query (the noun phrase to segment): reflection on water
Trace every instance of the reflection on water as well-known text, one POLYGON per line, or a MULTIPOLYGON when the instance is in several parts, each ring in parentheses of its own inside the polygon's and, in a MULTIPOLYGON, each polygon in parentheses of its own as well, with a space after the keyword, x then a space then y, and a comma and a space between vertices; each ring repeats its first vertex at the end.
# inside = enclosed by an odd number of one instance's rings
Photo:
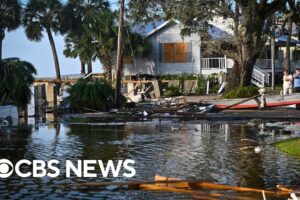
MULTIPOLYGON (((61 161, 61 175, 56 178, 19 178, 15 174, 8 179, 1 180, 0 185, 1 197, 13 199, 19 198, 52 199, 88 199, 92 198, 121 199, 188 199, 193 197, 186 194, 161 193, 133 190, 118 190, 112 187, 92 190, 60 190, 59 185, 68 183, 98 181, 108 181, 100 178, 79 178, 73 177, 66 179, 64 173, 64 160, 70 160, 74 161, 91 159, 96 160, 117 160, 132 159, 136 161, 135 168, 137 172, 134 180, 153 180, 155 175, 160 175, 185 179, 198 180, 233 185, 269 189, 274 189, 278 183, 288 186, 300 186, 300 159, 288 156, 269 144, 284 138, 293 137, 298 133, 287 133, 275 127, 266 126, 266 124, 242 123, 221 123, 202 121, 176 122, 168 121, 157 121, 133 123, 128 123, 123 126, 72 125, 56 123, 54 118, 49 122, 36 122, 32 129, 24 129, 0 132, 0 157, 16 162, 21 159, 26 159, 30 160, 39 159, 47 161, 53 159, 61 161), (254 152, 254 146, 261 146, 263 151, 258 154, 254 152)), ((125 180, 125 178, 107 178, 113 181, 125 180)))

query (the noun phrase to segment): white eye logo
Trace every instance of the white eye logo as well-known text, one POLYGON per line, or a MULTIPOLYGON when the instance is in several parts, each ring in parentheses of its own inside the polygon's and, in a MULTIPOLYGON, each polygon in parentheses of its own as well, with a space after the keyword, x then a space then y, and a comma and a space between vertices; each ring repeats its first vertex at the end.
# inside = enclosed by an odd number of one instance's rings
POLYGON ((5 159, 0 159, 0 178, 8 178, 13 172, 13 165, 9 160, 5 159))

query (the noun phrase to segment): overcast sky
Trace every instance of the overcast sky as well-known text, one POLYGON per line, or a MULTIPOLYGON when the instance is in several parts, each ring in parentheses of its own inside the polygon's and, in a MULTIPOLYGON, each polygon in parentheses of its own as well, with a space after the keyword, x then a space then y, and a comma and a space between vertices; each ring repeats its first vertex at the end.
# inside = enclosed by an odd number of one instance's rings
MULTIPOLYGON (((32 42, 27 39, 23 28, 20 28, 15 31, 6 33, 5 38, 3 42, 3 58, 13 57, 17 57, 23 60, 31 62, 36 68, 38 72, 38 77, 55 77, 55 71, 53 58, 50 45, 48 40, 48 36, 44 33, 44 37, 41 42, 32 42)), ((59 35, 55 36, 54 34, 54 38, 60 64, 61 75, 72 74, 80 74, 80 63, 78 58, 75 59, 67 58, 63 55, 64 43, 63 36, 59 35)), ((102 72, 102 66, 100 62, 96 61, 93 65, 93 72, 102 72)), ((117 5, 115 2, 118 0, 110 0, 110 2, 113 2, 112 8, 115 9, 117 5)), ((21 2, 25 4, 25 0, 21 2)))

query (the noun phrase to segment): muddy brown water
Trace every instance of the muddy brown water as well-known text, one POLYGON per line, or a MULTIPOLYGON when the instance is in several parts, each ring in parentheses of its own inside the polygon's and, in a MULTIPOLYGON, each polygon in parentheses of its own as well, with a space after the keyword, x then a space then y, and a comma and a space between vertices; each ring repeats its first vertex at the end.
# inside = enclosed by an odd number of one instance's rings
MULTIPOLYGON (((180 178, 186 180, 198 180, 223 184, 264 189, 275 189, 277 184, 293 187, 300 187, 300 158, 289 156, 268 144, 287 138, 300 136, 297 130, 290 132, 284 131, 277 127, 259 123, 239 122, 185 121, 152 121, 148 122, 127 123, 120 126, 101 126, 96 123, 92 124, 40 123, 27 130, 0 130, 0 158, 6 158, 15 163, 22 159, 47 161, 53 159, 59 160, 61 173, 58 177, 54 178, 45 177, 41 178, 35 178, 31 177, 21 178, 14 173, 10 178, 0 179, 0 199, 195 199, 196 197, 188 194, 134 190, 112 186, 101 188, 72 188, 68 190, 62 190, 59 185, 85 182, 151 180, 157 175, 180 178), (67 160, 75 161, 80 160, 124 160, 126 159, 135 160, 136 177, 132 178, 121 177, 117 178, 80 178, 73 176, 66 178, 63 163, 67 160), (255 153, 253 147, 261 145, 263 152, 255 153), (242 139, 250 139, 257 142, 250 142, 242 139)), ((236 193, 231 191, 226 192, 214 191, 203 191, 208 194, 214 192, 224 195, 221 199, 236 196, 250 197, 254 199, 262 199, 262 195, 236 193)), ((269 197, 266 199, 287 199, 281 198, 269 197)))

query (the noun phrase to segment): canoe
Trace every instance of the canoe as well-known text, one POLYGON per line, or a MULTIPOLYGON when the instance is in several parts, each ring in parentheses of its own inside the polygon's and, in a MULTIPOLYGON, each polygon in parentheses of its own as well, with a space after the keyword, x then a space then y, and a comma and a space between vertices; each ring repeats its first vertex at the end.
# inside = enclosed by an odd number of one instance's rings
POLYGON ((3 119, 9 121, 13 126, 18 124, 19 117, 18 114, 18 110, 16 106, 10 105, 6 105, 8 106, 0 106, 0 119, 3 119))
MULTIPOLYGON (((294 93, 296 94, 284 95, 265 95, 265 103, 266 101, 265 107, 277 107, 295 105, 300 104, 300 93, 294 93)), ((236 103, 241 102, 246 99, 241 98, 239 99, 225 99, 211 100, 204 103, 212 104, 216 106, 216 108, 221 109, 225 108, 231 105, 238 104, 236 103)), ((256 109, 260 107, 260 106, 255 99, 250 99, 250 100, 234 106, 233 105, 232 109, 256 109)), ((258 97, 259 100, 261 100, 261 97, 258 97)))

